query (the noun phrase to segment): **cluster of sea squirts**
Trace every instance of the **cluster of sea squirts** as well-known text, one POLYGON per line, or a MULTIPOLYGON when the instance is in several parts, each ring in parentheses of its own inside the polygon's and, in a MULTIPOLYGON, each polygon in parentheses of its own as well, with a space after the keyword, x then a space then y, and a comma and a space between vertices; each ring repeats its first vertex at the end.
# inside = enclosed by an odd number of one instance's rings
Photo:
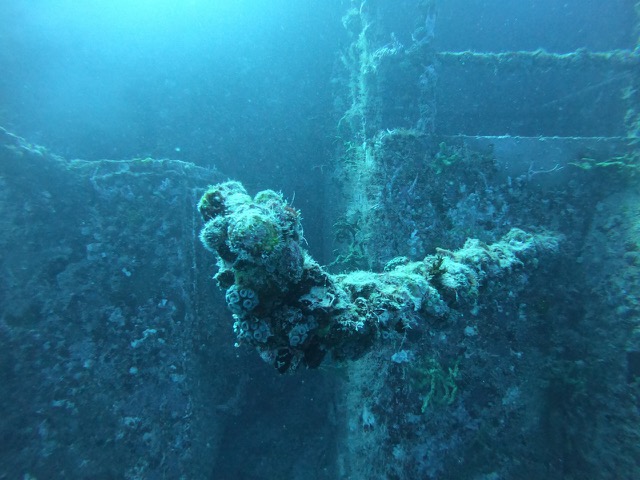
MULTIPOLYGON (((280 193, 269 190, 259 192, 252 198, 239 182, 229 181, 209 187, 197 206, 206 223, 199 236, 206 248, 217 254, 219 270, 215 277, 220 287, 226 290, 226 301, 234 319, 234 331, 238 339, 237 344, 250 344, 257 347, 263 357, 283 371, 296 366, 306 356, 306 363, 320 362, 309 357, 312 333, 319 325, 315 315, 306 315, 297 307, 298 293, 303 276, 320 270, 300 246, 302 231, 299 212, 288 204, 280 193)), ((318 350, 313 357, 324 356, 318 350)))

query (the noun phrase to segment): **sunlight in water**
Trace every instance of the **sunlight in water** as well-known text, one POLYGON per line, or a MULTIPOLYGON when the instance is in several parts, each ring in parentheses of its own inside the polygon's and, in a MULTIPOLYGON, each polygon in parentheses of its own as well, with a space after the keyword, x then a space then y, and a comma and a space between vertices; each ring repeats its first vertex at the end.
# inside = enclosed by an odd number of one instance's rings
POLYGON ((195 33, 214 30, 231 30, 246 29, 256 22, 262 23, 268 21, 274 5, 281 2, 269 2, 265 0, 189 0, 185 1, 163 0, 99 0, 88 2, 67 1, 52 1, 40 4, 38 9, 30 9, 26 4, 23 8, 22 15, 37 26, 44 29, 66 32, 73 31, 79 33, 96 35, 117 34, 144 36, 188 31, 195 33))

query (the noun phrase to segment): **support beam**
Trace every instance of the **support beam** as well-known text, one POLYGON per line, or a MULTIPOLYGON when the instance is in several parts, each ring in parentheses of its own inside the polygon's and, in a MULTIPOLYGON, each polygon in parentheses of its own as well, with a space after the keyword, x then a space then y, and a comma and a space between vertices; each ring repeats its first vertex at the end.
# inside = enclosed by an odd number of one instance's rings
POLYGON ((261 191, 252 198, 239 182, 230 181, 209 187, 197 207, 206 223, 199 236, 205 247, 217 255, 219 270, 215 277, 220 287, 226 291, 226 302, 233 315, 233 327, 238 339, 237 345, 248 344, 256 348, 264 360, 272 364, 282 373, 295 369, 301 364, 311 368, 318 367, 327 354, 338 360, 357 359, 389 332, 403 332, 426 323, 453 321, 464 312, 475 313, 481 306, 481 290, 491 284, 491 289, 503 289, 505 295, 512 295, 526 285, 526 276, 521 273, 536 266, 539 256, 558 250, 559 238, 547 233, 532 234, 513 228, 499 242, 489 245, 470 238, 459 251, 440 250, 418 262, 410 262, 404 257, 393 259, 381 273, 358 271, 340 275, 330 274, 314 261, 301 246, 303 239, 299 212, 286 203, 282 195, 270 190, 261 191))

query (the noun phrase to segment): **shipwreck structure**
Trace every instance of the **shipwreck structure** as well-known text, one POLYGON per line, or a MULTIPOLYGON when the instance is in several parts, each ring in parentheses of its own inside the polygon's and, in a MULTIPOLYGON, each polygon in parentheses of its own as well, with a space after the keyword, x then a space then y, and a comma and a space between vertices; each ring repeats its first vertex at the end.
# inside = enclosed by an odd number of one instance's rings
MULTIPOLYGON (((581 1, 535 2, 523 6, 509 0, 489 1, 369 0, 349 3, 340 16, 344 30, 332 78, 334 117, 330 131, 332 154, 319 168, 295 160, 314 201, 302 208, 256 180, 227 181, 227 172, 183 161, 146 158, 89 161, 65 159, 6 130, 0 130, 0 304, 0 408, 0 478, 105 478, 390 479, 635 479, 640 468, 640 202, 639 188, 640 86, 637 21, 631 2, 607 1, 607 16, 581 1), (541 25, 560 33, 552 39, 539 35, 541 25), (306 221, 309 245, 319 245, 311 258, 302 228, 306 221)), ((274 139, 255 140, 265 152, 274 139)), ((296 150, 284 142, 277 153, 296 150)), ((246 172, 260 171, 257 161, 246 172)))

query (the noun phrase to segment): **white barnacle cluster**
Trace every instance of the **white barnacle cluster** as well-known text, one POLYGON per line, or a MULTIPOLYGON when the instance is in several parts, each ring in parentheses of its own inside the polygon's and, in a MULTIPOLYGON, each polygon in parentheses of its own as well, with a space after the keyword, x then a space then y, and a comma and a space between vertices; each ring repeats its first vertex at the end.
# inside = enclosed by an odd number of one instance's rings
POLYGON ((259 302, 258 296, 256 292, 249 288, 242 288, 237 285, 233 285, 226 291, 226 301, 229 308, 234 314, 241 316, 251 311, 258 306, 259 302))
POLYGON ((306 341, 308 337, 309 331, 317 327, 317 323, 312 319, 310 323, 303 323, 295 325, 289 332, 288 336, 290 345, 294 347, 298 346, 302 344, 306 341))
POLYGON ((240 343, 245 342, 256 345, 257 344, 265 344, 273 334, 269 326, 265 321, 255 318, 242 319, 236 315, 234 315, 235 323, 234 321, 233 329, 240 343))

